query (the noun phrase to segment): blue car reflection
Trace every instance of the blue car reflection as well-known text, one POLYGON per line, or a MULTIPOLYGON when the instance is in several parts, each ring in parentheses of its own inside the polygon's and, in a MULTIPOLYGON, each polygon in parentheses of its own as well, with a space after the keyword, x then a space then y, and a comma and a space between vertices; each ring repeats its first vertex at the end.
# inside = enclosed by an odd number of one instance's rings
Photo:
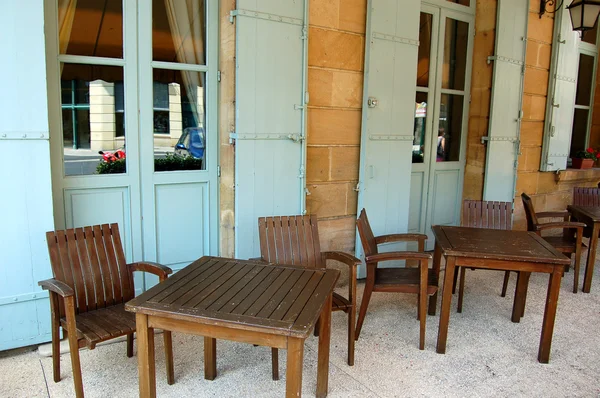
POLYGON ((203 127, 189 127, 185 128, 175 147, 175 154, 182 156, 191 156, 197 159, 203 159, 205 150, 205 133, 203 127))

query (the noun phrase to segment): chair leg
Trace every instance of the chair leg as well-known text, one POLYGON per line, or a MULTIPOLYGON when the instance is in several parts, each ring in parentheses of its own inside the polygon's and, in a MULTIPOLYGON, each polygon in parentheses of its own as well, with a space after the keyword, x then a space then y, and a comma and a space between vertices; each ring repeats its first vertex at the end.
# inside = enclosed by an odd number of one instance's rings
POLYGON ((580 252, 580 248, 577 248, 576 251, 575 255, 574 274, 574 278, 573 293, 577 293, 578 289, 579 278, 580 268, 580 259, 581 257, 580 252))
POLYGON ((51 322, 52 344, 53 373, 54 382, 58 382, 61 380, 60 369, 60 324, 59 305, 58 296, 56 293, 50 292, 51 310, 51 322))
POLYGON ((452 294, 455 294, 456 292, 457 281, 459 273, 459 269, 462 267, 456 267, 454 271, 453 283, 452 290, 452 294))
POLYGON ((503 284, 502 288, 501 297, 506 297, 506 294, 509 281, 510 277, 510 271, 505 271, 503 284))
POLYGON ((457 311, 458 313, 462 313, 463 298, 464 293, 464 289, 465 275, 466 269, 465 267, 458 267, 454 269, 456 270, 460 268, 460 275, 459 290, 459 294, 457 306, 457 311))
POLYGON ((353 367, 354 363, 355 343, 355 324, 356 310, 354 306, 349 309, 348 314, 348 365, 353 367))
POLYGON ((428 271, 426 262, 421 262, 420 267, 420 275, 418 300, 418 310, 420 326, 419 341, 419 349, 424 351, 425 344, 426 322, 427 314, 426 316, 427 306, 427 285, 428 271))
POLYGON ((278 349, 276 348, 271 348, 272 352, 272 376, 273 380, 279 380, 278 358, 278 349))
POLYGON ((132 356, 133 358, 133 333, 127 335, 127 357, 131 358, 132 356))
POLYGON ((358 318, 358 321, 356 325, 355 334, 355 340, 358 340, 362 327, 371 296, 373 289, 373 285, 368 283, 365 287, 358 318))
POLYGON ((319 332, 320 323, 318 319, 316 323, 315 324, 315 326, 313 331, 313 335, 318 338, 319 332))
POLYGON ((174 368, 173 359, 172 336, 172 332, 170 331, 163 330, 164 342, 165 355, 166 365, 167 381, 169 385, 174 385, 174 368))
POLYGON ((65 299, 65 309, 66 315, 68 336, 74 383, 75 392, 77 398, 84 398, 79 352, 79 347, 77 337, 77 333, 75 321, 74 297, 72 296, 65 299))

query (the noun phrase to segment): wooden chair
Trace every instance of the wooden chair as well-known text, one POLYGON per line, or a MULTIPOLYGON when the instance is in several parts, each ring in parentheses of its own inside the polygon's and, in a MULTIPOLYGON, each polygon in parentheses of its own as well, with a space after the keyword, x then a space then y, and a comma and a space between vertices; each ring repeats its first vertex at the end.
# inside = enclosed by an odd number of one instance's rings
POLYGON ((587 206, 600 207, 600 188, 574 187, 573 196, 573 205, 583 206, 587 206))
MULTIPOLYGON (((47 232, 46 236, 51 264, 54 278, 38 282, 43 289, 49 290, 51 311, 53 374, 55 383, 60 381, 60 340, 59 329, 61 325, 69 341, 71 359, 76 396, 84 397, 79 354, 79 348, 86 346, 90 349, 94 349, 97 343, 125 335, 127 336, 127 357, 133 357, 133 334, 136 328, 135 314, 124 310, 124 304, 134 297, 133 271, 149 272, 159 276, 160 281, 164 281, 173 271, 169 268, 158 264, 147 262, 126 263, 117 224, 105 224, 78 228, 47 232)), ((174 383, 171 332, 164 331, 165 354, 167 367, 167 378, 169 385, 174 383)))
MULTIPOLYGON (((333 293, 332 311, 344 311, 348 316, 348 356, 347 361, 350 366, 354 366, 355 336, 356 290, 357 267, 361 261, 350 254, 335 251, 321 252, 316 215, 296 216, 268 217, 262 217, 258 219, 261 256, 262 260, 272 264, 282 264, 297 265, 309 268, 325 268, 327 259, 337 261, 348 266, 349 274, 349 289, 347 298, 337 293, 333 293)), ((278 349, 272 348, 273 379, 278 380, 278 349)))
MULTIPOLYGON (((505 230, 512 230, 512 203, 508 202, 465 200, 463 203, 463 208, 461 226, 476 228, 481 228, 505 230)), ((456 267, 454 277, 453 294, 455 289, 458 274, 460 270, 459 294, 457 308, 457 312, 461 313, 464 293, 465 267, 456 267)), ((510 275, 510 271, 505 271, 504 280, 502 288, 501 296, 505 297, 510 275)))
POLYGON ((541 236, 541 231, 549 229, 563 229, 563 234, 559 236, 548 236, 542 237, 550 244, 559 251, 571 258, 575 253, 574 280, 573 293, 577 293, 580 267, 581 250, 583 245, 582 240, 583 230, 586 226, 585 223, 569 221, 570 215, 568 211, 535 212, 531 199, 527 194, 523 193, 521 195, 527 221, 527 229, 536 233, 541 236), (564 220, 560 222, 554 222, 540 223, 539 218, 560 218, 564 220))
MULTIPOLYGON (((374 237, 366 212, 363 208, 357 220, 357 226, 364 253, 367 270, 367 278, 356 328, 356 340, 359 337, 371 296, 373 292, 394 292, 413 293, 418 295, 418 317, 420 321, 419 349, 424 349, 426 320, 426 304, 427 296, 436 294, 438 287, 439 269, 429 269, 428 264, 432 256, 424 251, 425 243, 427 236, 423 234, 393 234, 374 237), (378 253, 378 245, 392 242, 418 242, 418 251, 386 252, 378 253), (396 260, 418 260, 419 268, 378 268, 378 262, 393 261, 396 260)), ((430 300, 430 313, 435 311, 430 300)))

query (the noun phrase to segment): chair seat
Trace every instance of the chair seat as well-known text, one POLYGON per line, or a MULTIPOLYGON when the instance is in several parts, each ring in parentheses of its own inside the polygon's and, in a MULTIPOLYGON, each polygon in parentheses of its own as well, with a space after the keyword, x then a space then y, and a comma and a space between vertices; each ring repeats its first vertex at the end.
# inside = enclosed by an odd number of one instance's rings
MULTIPOLYGON (((549 237, 543 237, 544 241, 545 240, 549 243, 555 248, 559 251, 565 253, 574 253, 576 249, 576 242, 570 239, 563 236, 547 236, 549 237)), ((582 248, 587 247, 582 241, 582 248)))
MULTIPOLYGON (((130 312, 125 311, 123 303, 116 305, 76 315, 76 324, 78 339, 85 339, 86 345, 92 350, 97 343, 114 338, 135 332, 136 328, 135 314, 130 312)), ((66 329, 66 318, 61 318, 61 326, 66 329)))
MULTIPOLYGON (((375 282, 374 291, 402 292, 409 293, 418 293, 419 291, 420 272, 419 268, 377 268, 375 276, 375 282)), ((436 275, 434 269, 428 269, 428 279, 427 294, 430 295, 435 294, 437 290, 436 275)))
POLYGON ((352 308, 352 305, 350 301, 346 298, 337 293, 333 293, 332 307, 332 311, 341 311, 348 312, 348 310, 352 308))

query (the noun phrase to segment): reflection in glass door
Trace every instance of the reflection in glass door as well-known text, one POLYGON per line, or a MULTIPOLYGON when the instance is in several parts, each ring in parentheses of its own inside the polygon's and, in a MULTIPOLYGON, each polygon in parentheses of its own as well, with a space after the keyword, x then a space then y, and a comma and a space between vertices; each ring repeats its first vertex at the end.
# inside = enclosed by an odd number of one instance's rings
POLYGON ((430 234, 430 224, 458 224, 465 160, 465 143, 468 109, 468 99, 472 45, 473 16, 455 12, 435 7, 423 6, 420 19, 419 55, 416 80, 414 133, 412 163, 410 212, 409 221, 409 231, 430 234))

